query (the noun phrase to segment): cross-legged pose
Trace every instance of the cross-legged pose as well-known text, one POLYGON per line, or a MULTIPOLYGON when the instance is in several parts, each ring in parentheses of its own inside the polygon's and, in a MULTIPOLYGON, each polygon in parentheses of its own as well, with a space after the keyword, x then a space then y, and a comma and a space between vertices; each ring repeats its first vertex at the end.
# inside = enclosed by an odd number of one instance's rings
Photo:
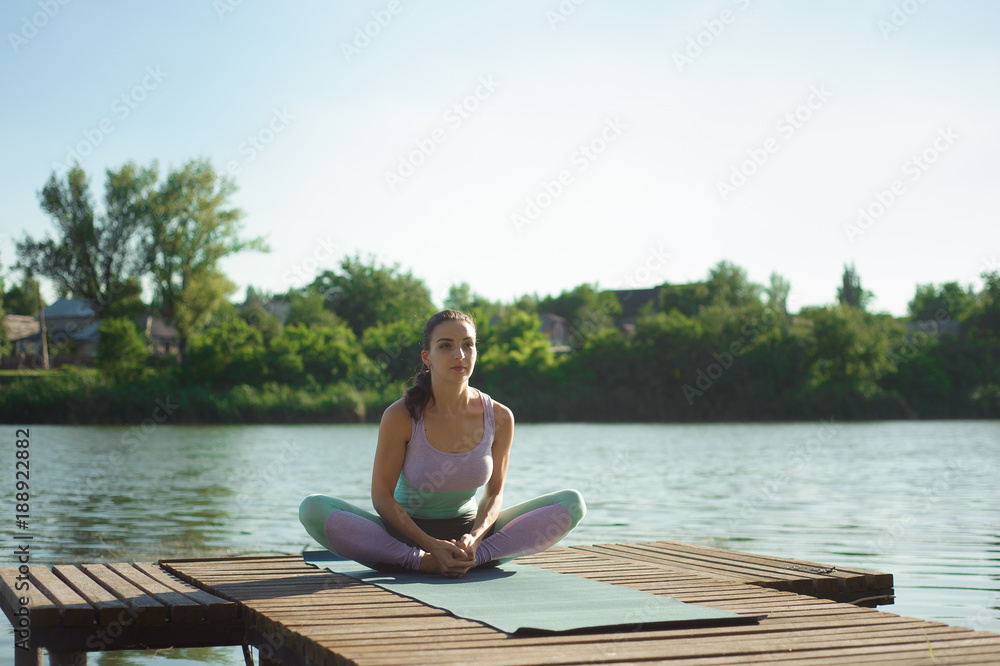
POLYGON ((468 315, 454 310, 445 310, 432 316, 424 326, 421 357, 424 365, 404 397, 387 408, 381 420, 373 470, 371 496, 378 516, 337 498, 312 494, 302 502, 298 515, 307 532, 324 547, 338 555, 377 568, 392 566, 459 577, 475 566, 488 566, 547 549, 574 528, 586 512, 583 499, 576 490, 561 490, 502 510, 503 491, 513 437, 514 419, 511 410, 468 384, 477 357, 475 324, 468 315), (477 507, 474 495, 485 485, 484 493, 477 507))

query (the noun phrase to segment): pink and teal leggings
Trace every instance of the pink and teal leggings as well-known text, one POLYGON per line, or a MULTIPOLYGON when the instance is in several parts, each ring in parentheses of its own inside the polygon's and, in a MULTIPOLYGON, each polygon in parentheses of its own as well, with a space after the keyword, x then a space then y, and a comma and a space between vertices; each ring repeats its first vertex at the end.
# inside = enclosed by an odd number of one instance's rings
MULTIPOLYGON (((307 496, 300 506, 299 518, 306 530, 320 545, 341 557, 353 560, 373 568, 383 568, 387 565, 417 570, 424 551, 386 525, 380 517, 343 500, 318 494, 307 496)), ((475 566, 508 561, 518 557, 543 551, 556 543, 572 530, 585 515, 586 509, 582 496, 576 490, 560 490, 504 509, 488 535, 482 541, 476 553, 475 566)), ((414 519, 418 526, 433 537, 444 540, 456 539, 470 531, 474 522, 474 515, 438 520, 414 519)))

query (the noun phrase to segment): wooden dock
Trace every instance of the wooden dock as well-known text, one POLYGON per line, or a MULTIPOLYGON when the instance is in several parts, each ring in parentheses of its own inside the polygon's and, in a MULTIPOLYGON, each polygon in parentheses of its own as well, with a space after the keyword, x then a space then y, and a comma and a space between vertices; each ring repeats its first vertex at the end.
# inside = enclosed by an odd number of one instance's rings
MULTIPOLYGON (((136 619, 126 626, 140 638, 146 628, 183 637, 186 624, 191 644, 250 645, 259 649, 261 663, 276 662, 289 666, 330 666, 337 664, 549 664, 661 662, 704 665, 772 663, 794 666, 813 664, 946 664, 1000 663, 1000 635, 906 617, 844 602, 853 600, 867 605, 892 602, 892 575, 670 542, 557 547, 519 562, 744 614, 768 614, 759 624, 677 629, 644 628, 640 623, 620 632, 520 637, 512 636, 345 576, 309 567, 298 556, 282 556, 162 561, 158 564, 31 568, 46 598, 31 607, 33 645, 67 653, 75 648, 65 640, 55 649, 38 637, 54 640, 56 626, 88 620, 88 636, 122 616, 136 619), (217 643, 201 642, 214 630, 220 631, 217 643), (93 589, 79 577, 81 570, 99 589, 93 589)), ((11 618, 9 600, 12 568, 2 570, 3 609, 11 618)))
POLYGON ((204 647, 244 644, 245 627, 238 602, 212 595, 171 575, 154 563, 57 565, 51 569, 41 566, 28 566, 27 588, 23 572, 14 567, 0 568, 0 606, 15 628, 15 666, 41 666, 43 647, 49 654, 51 664, 79 664, 86 651, 204 647), (28 605, 22 605, 21 598, 29 599, 28 605), (16 647, 23 642, 28 649, 16 647), (27 618, 21 613, 27 608, 27 618))

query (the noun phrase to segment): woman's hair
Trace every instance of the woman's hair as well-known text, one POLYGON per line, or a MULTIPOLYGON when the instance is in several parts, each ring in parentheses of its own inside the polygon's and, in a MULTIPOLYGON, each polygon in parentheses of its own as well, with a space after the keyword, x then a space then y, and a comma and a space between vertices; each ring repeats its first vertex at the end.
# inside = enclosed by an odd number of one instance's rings
MULTIPOLYGON (((430 369, 426 365, 422 364, 412 379, 413 385, 405 392, 404 403, 413 420, 419 420, 421 413, 433 397, 430 369)), ((430 352, 431 342, 431 337, 435 328, 440 324, 450 320, 467 322, 472 328, 475 334, 476 328, 474 320, 468 314, 455 310, 448 309, 436 313, 429 318, 424 327, 422 338, 422 349, 430 352)))

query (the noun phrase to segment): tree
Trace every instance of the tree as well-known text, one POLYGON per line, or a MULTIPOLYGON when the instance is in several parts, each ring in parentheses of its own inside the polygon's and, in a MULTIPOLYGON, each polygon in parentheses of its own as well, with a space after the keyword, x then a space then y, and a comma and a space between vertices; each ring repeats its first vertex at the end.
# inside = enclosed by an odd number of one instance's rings
POLYGON ((405 319, 378 324, 365 330, 361 343, 362 348, 371 363, 367 366, 368 376, 358 376, 356 384, 359 388, 364 384, 382 388, 386 382, 400 382, 405 381, 415 374, 423 364, 421 358, 421 336, 424 322, 413 319, 405 319))
POLYGON ((29 316, 37 316, 39 312, 39 283, 32 277, 27 274, 21 284, 13 287, 3 296, 3 302, 7 314, 13 314, 29 316))
POLYGON ((269 251, 261 238, 240 239, 242 211, 234 208, 226 208, 229 197, 235 192, 235 185, 228 179, 217 175, 207 160, 192 160, 179 171, 170 172, 162 186, 154 193, 151 216, 152 242, 152 272, 163 314, 178 328, 182 350, 186 348, 188 339, 203 326, 212 310, 220 306, 235 287, 217 267, 221 259, 246 250, 269 251))
POLYGON ((589 336, 604 329, 614 327, 614 317, 621 314, 623 307, 613 291, 600 291, 588 284, 582 284, 569 291, 564 291, 557 297, 546 297, 538 303, 538 312, 555 314, 568 320, 572 333, 570 341, 574 347, 580 348, 589 336))
POLYGON ((243 305, 239 307, 239 315, 246 322, 260 331, 266 344, 270 344, 282 331, 282 325, 280 319, 265 307, 264 300, 252 287, 248 287, 245 301, 243 305))
POLYGON ((110 317, 102 320, 100 326, 100 335, 98 343, 98 353, 95 365, 101 372, 117 382, 130 380, 139 376, 142 372, 144 362, 148 355, 145 342, 130 319, 110 317))
POLYGON ((366 264, 357 256, 343 258, 339 272, 325 271, 316 278, 312 286, 323 294, 325 306, 346 322, 359 339, 366 329, 377 324, 413 318, 422 324, 434 311, 429 291, 423 281, 413 277, 409 272, 400 273, 398 264, 391 267, 376 267, 374 257, 370 257, 366 264))
POLYGON ((141 300, 142 287, 138 279, 130 276, 119 288, 115 298, 108 306, 105 312, 105 316, 125 318, 133 320, 147 313, 147 305, 141 300))
POLYGON ((790 284, 788 280, 775 272, 772 272, 770 278, 770 284, 766 291, 768 305, 776 314, 787 315, 787 300, 790 289, 790 284))
POLYGON ((727 261, 720 261, 715 267, 710 270, 707 282, 709 301, 713 304, 724 304, 734 307, 742 307, 759 304, 763 287, 750 281, 745 270, 727 261))
POLYGON ((984 289, 977 295, 976 303, 968 317, 968 324, 975 332, 976 337, 996 339, 1000 339, 1000 272, 995 270, 990 272, 984 272, 981 276, 984 281, 984 289))
POLYGON ((942 321, 947 320, 958 321, 964 319, 966 315, 972 311, 975 306, 976 298, 971 286, 967 290, 963 290, 957 282, 949 282, 936 287, 932 284, 918 285, 913 299, 908 303, 908 313, 913 321, 942 321))
POLYGON ((876 383, 880 378, 896 369, 891 352, 901 346, 904 338, 904 326, 889 315, 872 315, 850 305, 840 305, 829 308, 807 308, 800 314, 812 322, 814 346, 812 350, 814 377, 820 382, 830 381, 844 383, 863 393, 870 393, 875 390, 876 383))
POLYGON ((364 358, 361 348, 352 331, 345 326, 309 328, 301 324, 286 326, 279 337, 275 339, 272 349, 281 354, 294 354, 301 359, 302 372, 312 375, 317 382, 324 384, 347 380, 351 374, 363 364, 364 358))
POLYGON ((6 326, 3 325, 3 319, 6 313, 4 307, 4 297, 3 280, 0 276, 0 357, 8 355, 11 350, 11 345, 6 330, 6 326))
POLYGON ((458 285, 452 285, 449 290, 449 294, 444 303, 444 308, 457 310, 468 313, 474 308, 488 304, 487 300, 481 296, 472 292, 471 287, 464 282, 458 285))
POLYGON ((235 316, 206 329, 202 333, 192 336, 184 365, 185 376, 191 383, 230 387, 240 384, 260 386, 266 377, 267 351, 260 331, 239 317, 235 316))
POLYGON ((850 266, 845 265, 842 280, 842 286, 838 288, 837 297, 840 304, 857 308, 861 310, 865 310, 868 303, 872 297, 872 293, 862 289, 860 279, 852 263, 850 266))
POLYGON ((300 290, 290 290, 286 297, 289 304, 289 315, 285 325, 303 324, 308 327, 324 326, 329 327, 337 327, 343 323, 338 317, 324 307, 323 296, 321 292, 311 286, 300 290))
POLYGON ((59 181, 53 172, 40 194, 41 207, 52 219, 56 227, 57 237, 37 240, 27 235, 17 243, 18 261, 16 267, 31 275, 35 274, 47 277, 55 282, 58 290, 87 300, 98 318, 105 316, 107 309, 130 279, 139 279, 148 270, 150 257, 150 240, 148 230, 148 203, 156 177, 155 169, 142 169, 129 162, 116 172, 108 170, 105 188, 105 209, 103 213, 95 213, 85 172, 77 165, 68 172, 65 183, 59 181))

